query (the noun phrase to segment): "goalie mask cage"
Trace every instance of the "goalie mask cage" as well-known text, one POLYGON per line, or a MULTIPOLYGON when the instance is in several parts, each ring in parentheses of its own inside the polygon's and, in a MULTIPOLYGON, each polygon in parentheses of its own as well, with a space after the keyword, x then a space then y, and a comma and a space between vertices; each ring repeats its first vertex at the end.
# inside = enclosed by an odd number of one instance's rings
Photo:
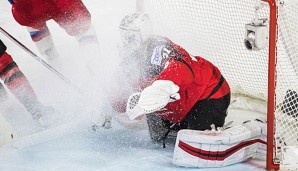
POLYGON ((268 124, 267 131, 268 136, 267 153, 267 169, 278 169, 280 165, 285 165, 283 155, 283 150, 290 146, 298 146, 298 130, 297 126, 298 112, 298 95, 294 93, 298 91, 298 19, 298 0, 230 0, 226 1, 220 0, 144 0, 142 4, 141 12, 147 13, 150 17, 153 25, 154 33, 166 36, 182 46, 192 54, 202 56, 215 64, 221 71, 229 83, 233 94, 240 94, 263 100, 267 102, 267 120, 268 124), (245 47, 244 42, 246 32, 245 25, 252 22, 256 15, 257 4, 262 4, 262 8, 258 9, 258 17, 267 19, 267 26, 269 34, 269 45, 262 49, 258 50, 249 50, 245 47))

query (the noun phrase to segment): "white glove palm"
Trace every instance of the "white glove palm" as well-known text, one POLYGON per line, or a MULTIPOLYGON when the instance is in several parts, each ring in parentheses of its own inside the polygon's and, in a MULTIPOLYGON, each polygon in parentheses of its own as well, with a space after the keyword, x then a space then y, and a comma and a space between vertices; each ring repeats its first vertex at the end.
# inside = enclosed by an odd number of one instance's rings
POLYGON ((167 80, 157 80, 150 86, 146 88, 140 93, 135 93, 131 95, 128 101, 127 109, 127 113, 130 119, 132 120, 136 118, 141 115, 151 113, 159 110, 166 106, 169 102, 172 102, 180 99, 180 95, 178 94, 179 88, 179 86, 178 86, 171 81, 167 80))

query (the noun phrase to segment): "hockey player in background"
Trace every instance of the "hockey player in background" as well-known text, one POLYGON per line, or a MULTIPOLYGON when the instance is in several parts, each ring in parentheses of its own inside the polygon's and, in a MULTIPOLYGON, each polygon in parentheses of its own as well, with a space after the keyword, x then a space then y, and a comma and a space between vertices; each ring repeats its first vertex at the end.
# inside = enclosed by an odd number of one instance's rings
POLYGON ((123 41, 122 51, 127 53, 121 53, 120 55, 124 54, 120 68, 129 76, 125 83, 121 84, 119 96, 116 100, 114 107, 118 112, 124 112, 130 119, 135 120, 142 119, 145 114, 148 125, 150 137, 156 141, 164 141, 170 132, 178 131, 173 158, 173 163, 176 165, 190 167, 221 167, 241 162, 251 158, 256 158, 264 160, 266 153, 266 120, 262 119, 258 119, 245 122, 243 124, 229 128, 224 125, 227 114, 227 110, 230 104, 230 87, 218 68, 207 60, 199 56, 193 56, 180 46, 176 44, 166 37, 151 34, 147 26, 150 25, 150 18, 145 14, 135 14, 124 17, 120 25, 120 30, 123 41), (124 86, 127 91, 121 93, 124 84, 131 85, 129 90, 124 86), (119 99, 127 102, 126 108, 121 104, 124 104, 116 101, 119 99), (126 94, 137 91, 128 97, 126 94))
MULTIPOLYGON (((33 119, 40 121, 43 124, 48 121, 44 121, 43 119, 48 117, 46 115, 51 114, 49 113, 54 112, 52 108, 48 106, 44 106, 38 99, 32 87, 27 79, 23 73, 19 68, 12 58, 6 51, 7 47, 4 44, 0 38, 0 78, 4 83, 5 85, 10 91, 24 106, 31 115, 32 115, 33 119)), ((2 83, 0 83, 0 95, 2 100, 0 101, 4 101, 7 96, 7 93, 2 83)))
POLYGON ((59 59, 57 59, 59 55, 54 45, 51 34, 47 26, 46 21, 53 20, 58 23, 60 27, 64 29, 70 36, 74 36, 78 41, 80 45, 84 46, 91 43, 98 44, 97 36, 95 31, 91 23, 91 14, 81 0, 58 0, 60 1, 52 0, 8 0, 12 5, 12 12, 13 16, 17 22, 21 25, 26 26, 29 32, 32 39, 35 43, 39 51, 51 64, 59 66, 59 59))

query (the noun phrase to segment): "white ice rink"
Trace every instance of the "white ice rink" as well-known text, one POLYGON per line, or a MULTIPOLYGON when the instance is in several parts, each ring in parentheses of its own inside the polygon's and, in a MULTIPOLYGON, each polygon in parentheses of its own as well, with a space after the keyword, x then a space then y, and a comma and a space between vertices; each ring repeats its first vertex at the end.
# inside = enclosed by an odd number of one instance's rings
MULTIPOLYGON (((92 18, 100 43, 101 54, 86 53, 82 54, 75 39, 69 36, 54 22, 49 21, 49 28, 52 33, 54 41, 60 54, 63 65, 60 71, 76 85, 88 93, 82 95, 46 69, 25 52, 0 33, 0 37, 8 47, 8 51, 32 84, 40 100, 45 104, 53 106, 58 111, 53 117, 58 121, 45 131, 33 121, 30 115, 20 103, 9 93, 9 100, 0 105, 0 112, 11 125, 17 134, 18 139, 13 143, 0 147, 0 171, 7 171, 153 171, 212 170, 217 171, 221 170, 230 171, 255 171, 264 170, 265 164, 251 161, 222 168, 206 169, 199 169, 176 167, 171 162, 174 148, 174 144, 170 142, 164 150, 161 144, 152 143, 146 130, 129 130, 112 121, 112 129, 101 129, 97 132, 90 131, 91 122, 95 122, 99 118, 95 113, 107 113, 112 111, 105 104, 105 95, 101 90, 109 76, 118 63, 118 56, 117 43, 119 39, 118 25, 123 16, 135 12, 135 0, 108 0, 104 1, 92 0, 82 0, 92 14, 92 18), (100 61, 99 67, 94 69, 97 75, 96 79, 92 78, 84 62, 93 60, 100 61)), ((0 1, 0 26, 9 32, 36 53, 37 51, 28 34, 26 28, 17 24, 12 17, 9 1, 0 1)), ((237 110, 231 110, 227 120, 234 120, 235 125, 243 121, 256 118, 259 114, 237 110)))

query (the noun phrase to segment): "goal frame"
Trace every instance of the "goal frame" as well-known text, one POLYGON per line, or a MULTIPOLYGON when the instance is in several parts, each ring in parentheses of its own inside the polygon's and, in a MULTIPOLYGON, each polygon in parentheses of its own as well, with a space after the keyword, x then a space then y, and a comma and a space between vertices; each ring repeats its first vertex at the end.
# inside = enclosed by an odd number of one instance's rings
MULTIPOLYGON (((276 93, 277 73, 276 75, 277 69, 276 70, 277 62, 277 37, 278 39, 277 31, 278 27, 277 0, 261 0, 269 5, 269 36, 268 59, 268 78, 267 89, 268 93, 267 100, 267 147, 266 170, 279 170, 280 164, 276 157, 275 157, 277 153, 276 149, 275 136, 276 131, 275 130, 275 117, 276 93)), ((144 5, 143 7, 144 0, 136 0, 136 12, 143 13, 144 11, 144 5)))
POLYGON ((275 106, 276 102, 275 101, 276 79, 276 62, 277 57, 276 52, 277 30, 277 7, 276 0, 263 0, 263 1, 268 3, 270 8, 269 11, 270 20, 269 25, 269 46, 268 55, 269 53, 268 60, 268 83, 267 116, 267 150, 266 169, 270 170, 275 169, 273 170, 278 170, 279 168, 279 164, 275 163, 275 158, 273 157, 275 152, 275 137, 274 139, 275 131, 275 106))

